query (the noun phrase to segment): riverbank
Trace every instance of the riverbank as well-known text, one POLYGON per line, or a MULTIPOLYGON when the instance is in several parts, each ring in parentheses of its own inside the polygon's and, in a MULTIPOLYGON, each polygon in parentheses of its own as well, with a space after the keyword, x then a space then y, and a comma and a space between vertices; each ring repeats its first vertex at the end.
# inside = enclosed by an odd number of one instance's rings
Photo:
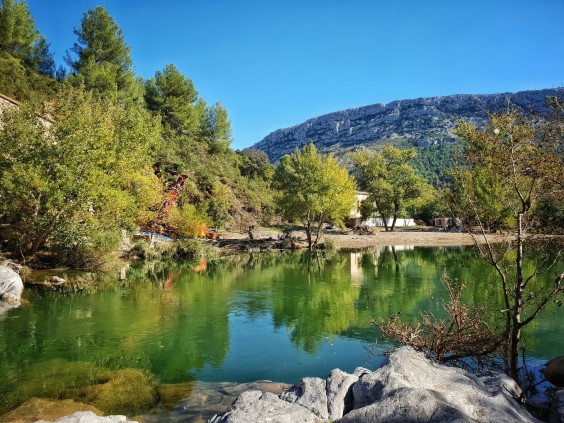
MULTIPOLYGON (((409 228, 399 228, 392 232, 387 232, 380 228, 373 228, 371 233, 358 233, 352 230, 343 231, 337 230, 329 230, 324 234, 322 242, 334 249, 360 249, 393 245, 424 246, 434 247, 449 246, 460 246, 475 245, 475 240, 469 233, 459 232, 441 231, 432 227, 411 227, 409 228)), ((239 251, 253 249, 261 250, 291 248, 299 249, 307 247, 306 235, 304 230, 291 230, 287 239, 280 240, 282 232, 274 229, 260 228, 253 231, 253 241, 247 233, 223 232, 216 245, 223 251, 239 251)), ((487 234, 488 242, 496 243, 507 239, 507 235, 497 234, 487 234)), ((479 235, 475 239, 481 243, 485 242, 484 236, 479 235)))

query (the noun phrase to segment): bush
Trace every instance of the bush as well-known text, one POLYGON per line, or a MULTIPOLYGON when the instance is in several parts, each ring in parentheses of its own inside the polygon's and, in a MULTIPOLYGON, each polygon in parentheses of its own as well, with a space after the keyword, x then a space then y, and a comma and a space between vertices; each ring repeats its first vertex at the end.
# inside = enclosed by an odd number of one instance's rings
POLYGON ((208 260, 213 259, 218 257, 218 253, 217 249, 206 242, 201 240, 192 239, 188 240, 176 241, 171 247, 168 253, 171 257, 178 258, 184 258, 198 260, 205 258, 208 260))

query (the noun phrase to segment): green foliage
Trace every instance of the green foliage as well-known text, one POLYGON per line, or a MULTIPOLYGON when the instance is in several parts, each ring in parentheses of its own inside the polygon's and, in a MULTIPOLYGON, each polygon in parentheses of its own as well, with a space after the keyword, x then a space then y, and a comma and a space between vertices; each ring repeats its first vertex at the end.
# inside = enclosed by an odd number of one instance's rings
POLYGON ((202 104, 196 105, 199 97, 191 80, 185 77, 173 64, 168 64, 163 71, 157 71, 154 78, 150 78, 145 84, 145 99, 148 109, 159 113, 165 126, 178 134, 185 133, 193 134, 197 133, 203 116, 202 104))
POLYGON ((377 211, 373 200, 369 197, 361 201, 359 210, 361 215, 362 220, 365 220, 373 216, 377 211))
POLYGON ((29 59, 33 53, 34 45, 39 39, 39 33, 35 27, 35 25, 25 1, 6 0, 2 0, 0 7, 0 51, 7 53, 18 59, 25 60, 29 59))
POLYGON ((134 76, 130 52, 122 31, 106 9, 100 6, 86 11, 75 33, 78 39, 65 58, 72 72, 69 76, 61 66, 56 70, 48 42, 36 29, 24 1, 0 0, 0 91, 26 104, 21 111, 4 114, 6 126, 1 135, 3 151, 1 175, 11 175, 0 180, 0 208, 2 241, 15 255, 30 258, 45 254, 60 264, 83 267, 101 263, 105 254, 115 243, 120 228, 132 229, 137 225, 142 227, 155 218, 156 204, 162 204, 164 193, 180 174, 187 174, 186 188, 178 198, 178 205, 169 216, 181 236, 192 232, 196 221, 220 227, 243 222, 265 222, 274 212, 271 183, 273 171, 268 159, 255 153, 249 156, 233 152, 229 147, 232 140, 231 122, 226 109, 218 102, 210 107, 198 94, 192 82, 171 64, 147 81, 134 76), (37 120, 36 113, 50 115, 57 123, 47 131, 37 120))
POLYGON ((197 236, 202 224, 208 225, 209 221, 209 216, 203 211, 198 209, 194 204, 186 203, 174 208, 171 212, 170 220, 171 224, 175 227, 175 231, 178 238, 193 237, 197 236))
POLYGON ((274 177, 275 188, 279 190, 276 202, 284 217, 290 221, 297 220, 304 222, 310 248, 318 242, 320 233, 324 222, 331 222, 337 225, 343 225, 343 219, 349 215, 354 202, 355 187, 354 180, 342 166, 331 155, 327 156, 320 155, 313 144, 307 144, 302 151, 297 150, 293 153, 282 157, 276 169, 274 177), (317 234, 314 241, 312 237, 313 224, 317 224, 317 234))
POLYGON ((462 153, 463 145, 462 141, 457 143, 442 143, 425 147, 420 147, 416 148, 417 155, 413 158, 409 160, 409 164, 416 170, 417 174, 421 176, 430 184, 435 185, 439 182, 445 182, 447 178, 447 174, 455 165, 457 159, 462 153))
POLYGON ((71 79, 75 84, 83 84, 87 89, 105 97, 115 95, 123 102, 136 101, 141 95, 132 70, 132 62, 130 56, 130 49, 125 42, 123 32, 104 7, 98 6, 94 9, 90 9, 84 13, 80 28, 73 30, 78 39, 71 50, 78 58, 72 59, 70 52, 67 52, 66 61, 77 74, 71 79))
POLYGON ((383 220, 386 230, 394 230, 396 218, 407 216, 408 211, 416 209, 421 198, 429 195, 432 189, 416 172, 407 162, 414 157, 416 153, 414 149, 403 150, 387 145, 380 154, 364 150, 350 154, 353 160, 355 174, 361 189, 370 193, 370 198, 374 201, 376 209, 383 220), (391 219, 391 226, 387 223, 391 219))
POLYGON ((212 246, 205 241, 193 239, 191 240, 183 240, 175 242, 168 253, 171 256, 175 258, 180 258, 196 260, 201 260, 203 259, 210 260, 218 257, 217 249, 212 246))
POLYGON ((75 233, 80 227, 83 235, 89 238, 88 244, 100 248, 100 244, 93 243, 94 234, 100 231, 114 230, 135 224, 137 216, 155 197, 155 177, 152 171, 150 151, 158 139, 158 127, 144 110, 124 109, 110 102, 93 100, 89 94, 77 89, 67 88, 54 102, 53 114, 57 124, 47 129, 26 107, 4 114, 4 127, 0 134, 0 149, 3 153, 0 157, 0 211, 11 250, 31 260, 39 250, 46 249, 56 255, 57 251, 49 246, 49 240, 67 226, 75 239, 81 237, 75 233))
POLYGON ((267 180, 271 180, 274 173, 274 168, 270 162, 266 153, 260 150, 250 149, 252 150, 237 151, 240 160, 239 167, 242 176, 253 178, 259 178, 267 180))
POLYGON ((466 168, 457 171, 458 178, 453 178, 451 191, 446 197, 453 212, 467 228, 471 225, 478 225, 485 242, 476 244, 482 257, 497 270, 503 295, 504 319, 502 355, 505 361, 506 372, 518 382, 522 382, 519 366, 522 330, 534 320, 550 301, 563 292, 564 273, 557 274, 549 288, 539 286, 539 274, 549 272, 559 259, 550 260, 548 255, 537 263, 535 269, 526 269, 525 258, 530 252, 528 247, 534 239, 530 233, 538 230, 539 225, 534 212, 546 205, 545 201, 554 202, 562 201, 564 181, 564 158, 561 153, 564 130, 561 118, 564 103, 552 98, 554 115, 548 119, 524 116, 511 110, 502 114, 490 116, 489 126, 481 130, 469 123, 460 123, 456 133, 466 142, 465 153, 466 168), (495 245, 488 243, 485 234, 487 229, 503 228, 511 235, 502 243, 495 245))
POLYGON ((222 228, 227 221, 229 216, 228 211, 229 211, 230 203, 229 194, 227 188, 219 182, 214 182, 212 189, 212 193, 208 203, 207 213, 212 220, 213 224, 219 228, 222 228))

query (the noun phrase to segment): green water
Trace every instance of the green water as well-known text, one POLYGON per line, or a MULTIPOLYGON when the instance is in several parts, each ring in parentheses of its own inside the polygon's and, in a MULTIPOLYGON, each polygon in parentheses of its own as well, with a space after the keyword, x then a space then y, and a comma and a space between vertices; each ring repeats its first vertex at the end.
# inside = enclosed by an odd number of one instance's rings
MULTIPOLYGON (((72 362, 90 362, 107 369, 138 368, 148 370, 159 383, 173 383, 196 380, 245 382, 263 379, 292 383, 305 376, 325 376, 330 369, 337 367, 350 372, 357 366, 376 367, 380 359, 370 358, 366 348, 379 338, 379 332, 368 322, 401 311, 403 320, 417 320, 422 311, 430 309, 439 315, 445 292, 440 280, 443 271, 468 285, 466 300, 479 303, 487 299, 500 299, 495 275, 490 267, 477 258, 471 248, 437 248, 389 247, 367 252, 335 253, 326 255, 282 254, 243 255, 226 258, 208 267, 207 272, 195 273, 193 264, 155 264, 129 268, 125 281, 119 281, 118 275, 104 275, 102 289, 80 293, 48 290, 26 289, 24 297, 29 303, 0 317, 0 398, 31 378, 42 379, 41 364, 54 359, 62 359, 72 362)), ((543 360, 564 353, 562 308, 553 301, 525 333, 526 354, 532 359, 543 360)), ((532 271, 532 262, 525 266, 532 271)))

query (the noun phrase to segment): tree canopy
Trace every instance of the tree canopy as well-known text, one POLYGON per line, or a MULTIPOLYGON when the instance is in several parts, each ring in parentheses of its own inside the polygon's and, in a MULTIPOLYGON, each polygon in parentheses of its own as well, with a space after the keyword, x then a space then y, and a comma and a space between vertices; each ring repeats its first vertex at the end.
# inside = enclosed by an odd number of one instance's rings
POLYGON ((554 114, 551 118, 527 117, 511 110, 505 113, 490 116, 489 126, 481 130, 469 123, 461 123, 456 132, 467 144, 465 148, 465 168, 459 170, 446 197, 453 213, 469 231, 473 225, 478 227, 482 240, 477 246, 484 259, 497 270, 503 291, 504 323, 502 331, 505 340, 503 351, 507 373, 519 382, 521 378, 518 360, 521 347, 521 330, 535 319, 549 301, 564 291, 564 276, 555 264, 559 257, 551 258, 546 254, 544 259, 539 261, 535 269, 527 273, 523 260, 534 246, 534 233, 540 228, 535 209, 541 201, 561 201, 564 196, 564 157, 561 150, 564 133, 562 122, 563 102, 552 98, 554 114), (509 233, 505 242, 495 245, 489 244, 486 234, 488 230, 500 228, 509 233), (545 287, 539 286, 538 274, 554 272, 554 284, 545 287))
POLYGON ((331 222, 337 225, 342 225, 344 218, 348 217, 354 202, 355 188, 354 179, 350 176, 345 168, 340 165, 332 155, 325 156, 318 153, 314 144, 307 144, 302 151, 297 149, 294 153, 282 157, 275 171, 274 180, 275 186, 278 190, 276 201, 284 217, 292 221, 298 220, 304 222, 310 249, 318 243, 324 222, 331 222), (317 226, 317 230, 314 239, 313 232, 317 226))
POLYGON ((370 198, 374 203, 377 211, 384 223, 386 231, 393 231, 398 217, 404 217, 409 209, 414 207, 420 199, 433 189, 416 172, 408 163, 416 154, 414 149, 403 150, 387 145, 381 153, 364 150, 350 154, 354 164, 354 172, 360 188, 370 193, 370 198))
POLYGON ((121 101, 126 101, 139 98, 141 94, 135 80, 132 68, 132 61, 130 55, 130 47, 125 43, 123 32, 105 8, 98 5, 95 9, 90 9, 84 13, 80 28, 75 28, 74 32, 78 39, 66 57, 66 61, 75 73, 74 81, 83 84, 86 88, 103 95, 118 95, 121 101), (72 57, 71 53, 75 54, 76 58, 72 57))
POLYGON ((143 224, 148 206, 160 199, 160 184, 153 173, 151 152, 158 140, 159 130, 154 119, 143 109, 124 109, 110 101, 94 100, 91 95, 79 89, 67 88, 53 102, 52 114, 57 123, 47 128, 28 107, 5 112, 3 116, 3 129, 0 134, 0 214, 3 224, 2 231, 9 250, 18 251, 25 260, 33 260, 37 253, 49 245, 50 254, 58 255, 62 262, 69 261, 76 265, 96 258, 96 252, 103 252, 115 247, 120 234, 119 229, 128 225, 143 224))

